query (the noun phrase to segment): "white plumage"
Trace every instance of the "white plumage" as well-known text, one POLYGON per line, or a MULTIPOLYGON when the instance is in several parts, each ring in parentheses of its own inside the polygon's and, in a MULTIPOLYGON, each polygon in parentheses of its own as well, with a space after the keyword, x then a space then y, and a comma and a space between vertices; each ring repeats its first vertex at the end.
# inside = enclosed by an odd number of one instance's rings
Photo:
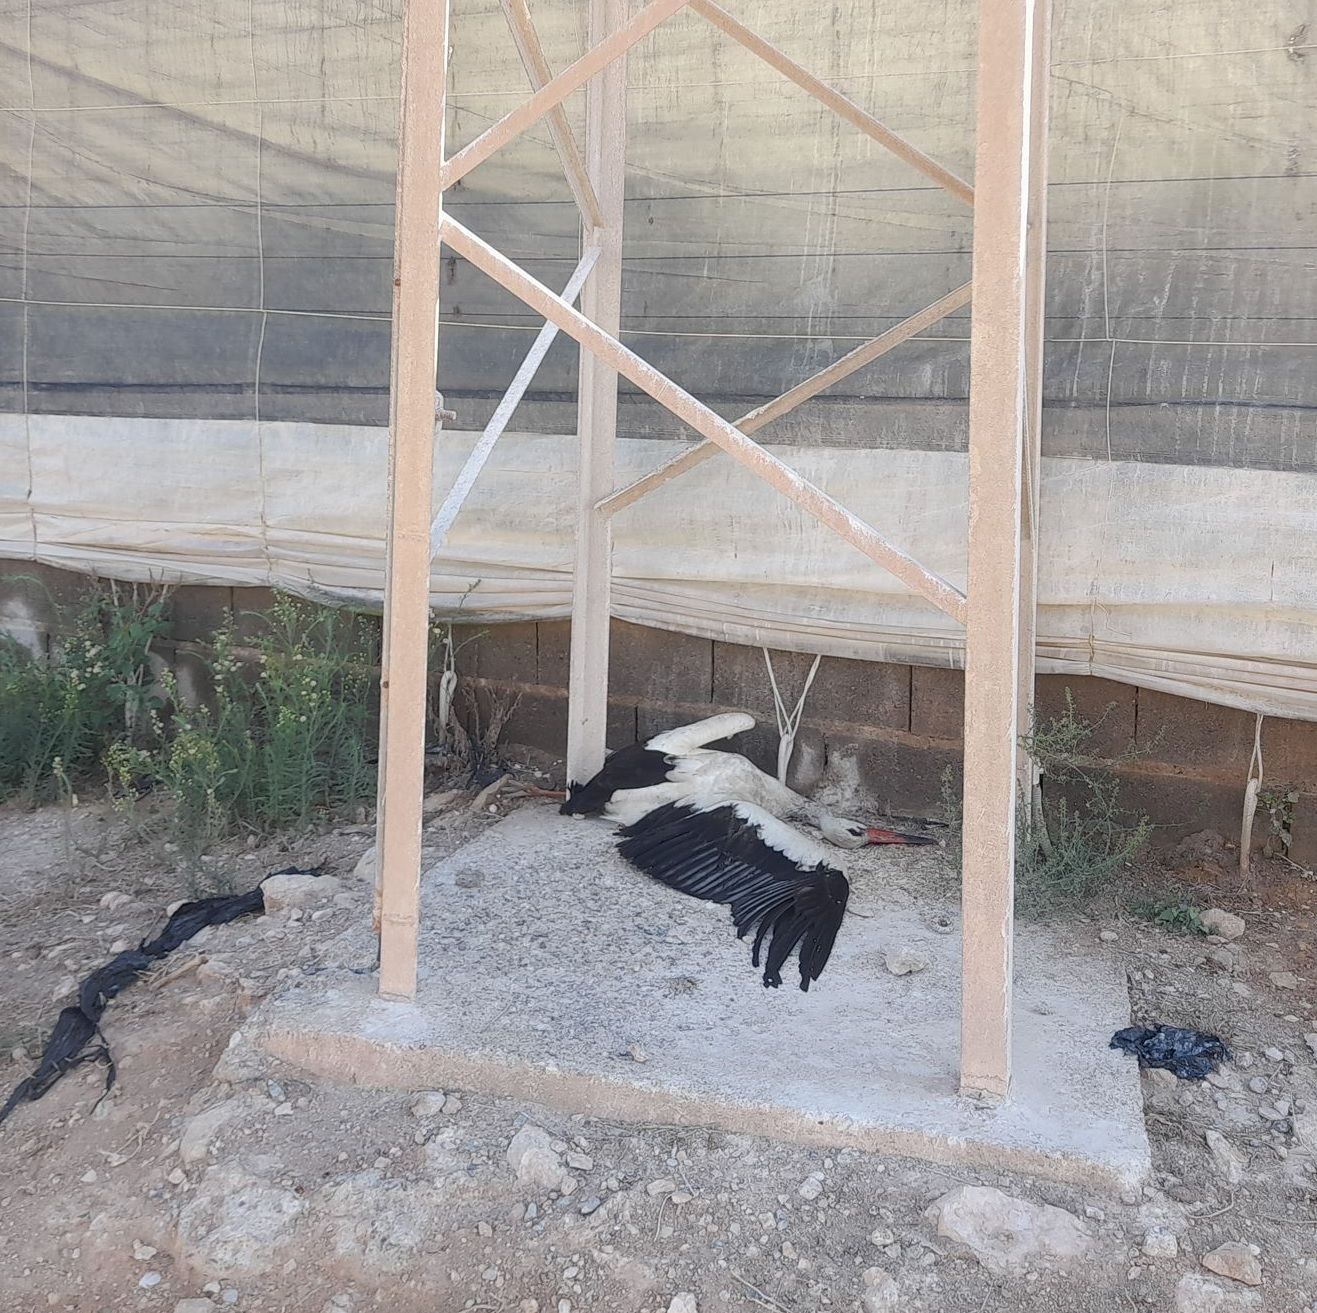
POLYGON ((755 727, 755 719, 743 713, 728 713, 665 732, 613 754, 592 781, 570 788, 564 814, 601 815, 622 827, 619 853, 641 870, 682 893, 730 905, 738 936, 757 926, 752 956, 756 967, 767 944, 764 984, 776 987, 785 958, 798 946, 802 990, 823 970, 841 924, 849 894, 849 882, 830 863, 829 850, 788 822, 807 822, 835 847, 856 848, 869 844, 918 844, 934 840, 871 827, 834 815, 762 771, 740 754, 714 750, 708 745, 755 727))

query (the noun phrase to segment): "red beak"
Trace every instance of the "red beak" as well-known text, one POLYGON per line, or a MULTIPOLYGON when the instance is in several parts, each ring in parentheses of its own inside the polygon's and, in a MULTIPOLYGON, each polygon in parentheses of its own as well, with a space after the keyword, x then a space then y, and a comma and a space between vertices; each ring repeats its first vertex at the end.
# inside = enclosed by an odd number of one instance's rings
POLYGON ((933 845, 938 842, 934 837, 916 834, 899 832, 881 828, 867 828, 866 835, 870 845, 893 845, 922 846, 933 845))

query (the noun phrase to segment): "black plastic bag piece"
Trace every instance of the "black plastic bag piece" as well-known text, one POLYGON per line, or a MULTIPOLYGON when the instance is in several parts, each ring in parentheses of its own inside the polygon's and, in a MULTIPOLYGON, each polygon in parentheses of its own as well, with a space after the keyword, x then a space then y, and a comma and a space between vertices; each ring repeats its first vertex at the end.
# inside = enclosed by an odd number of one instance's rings
MULTIPOLYGON (((212 897, 188 902, 178 908, 155 939, 143 942, 138 949, 122 952, 84 979, 79 988, 77 1004, 62 1009, 36 1070, 17 1085, 0 1111, 1 1124, 20 1103, 38 1101, 69 1070, 87 1061, 102 1061, 106 1066, 106 1094, 115 1081, 115 1064, 99 1024, 106 1004, 160 961, 207 926, 224 924, 240 917, 264 911, 264 895, 260 884, 244 894, 212 897)), ((319 869, 290 867, 266 875, 303 874, 320 875, 319 869)))
POLYGON ((1159 1025, 1151 1028, 1138 1026, 1122 1029, 1111 1038, 1110 1047, 1134 1054, 1143 1067, 1169 1070, 1181 1080, 1202 1080, 1214 1070, 1218 1062, 1229 1060, 1230 1054, 1224 1042, 1217 1036, 1189 1029, 1159 1025))

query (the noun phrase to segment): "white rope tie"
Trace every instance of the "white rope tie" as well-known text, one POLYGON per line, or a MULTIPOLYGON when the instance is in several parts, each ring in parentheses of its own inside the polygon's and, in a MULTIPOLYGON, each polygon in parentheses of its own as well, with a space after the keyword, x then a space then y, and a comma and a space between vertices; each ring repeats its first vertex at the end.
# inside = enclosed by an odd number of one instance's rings
POLYGON ((802 691, 793 711, 788 713, 777 683, 769 650, 765 646, 762 650, 774 699, 776 720, 780 738, 777 759, 777 778, 782 784, 786 784, 788 767, 793 753, 796 736, 803 714, 805 702, 820 664, 821 655, 816 655, 807 677, 802 691))
POLYGON ((1247 877, 1249 872, 1252 829, 1258 803, 1258 798, 1263 782, 1263 764, 1262 741, 1263 713, 1257 713, 1253 750, 1249 765, 1244 798, 1240 840, 1239 867, 1241 876, 1247 877))

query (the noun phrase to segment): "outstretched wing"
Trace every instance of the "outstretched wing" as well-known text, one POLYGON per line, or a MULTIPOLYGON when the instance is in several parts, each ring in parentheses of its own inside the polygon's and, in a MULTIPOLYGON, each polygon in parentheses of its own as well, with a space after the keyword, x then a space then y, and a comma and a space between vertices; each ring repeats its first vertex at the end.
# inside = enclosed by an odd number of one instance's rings
POLYGON ((650 787, 667 781, 674 760, 672 756, 637 742, 609 755, 598 773, 585 784, 569 783, 567 800, 559 809, 563 815, 595 815, 603 811, 615 792, 650 787))
POLYGON ((648 740, 647 747, 676 755, 688 753, 755 728, 755 719, 747 713, 729 711, 657 734, 648 740))
POLYGON ((828 865, 816 845, 760 807, 731 800, 702 806, 667 804, 620 831, 619 853, 634 866, 670 887, 694 897, 729 904, 738 938, 756 928, 751 960, 757 968, 766 943, 763 978, 766 988, 781 985, 781 969, 792 952, 799 946, 800 988, 806 990, 818 979, 829 958, 846 909, 850 887, 843 873, 828 865))

